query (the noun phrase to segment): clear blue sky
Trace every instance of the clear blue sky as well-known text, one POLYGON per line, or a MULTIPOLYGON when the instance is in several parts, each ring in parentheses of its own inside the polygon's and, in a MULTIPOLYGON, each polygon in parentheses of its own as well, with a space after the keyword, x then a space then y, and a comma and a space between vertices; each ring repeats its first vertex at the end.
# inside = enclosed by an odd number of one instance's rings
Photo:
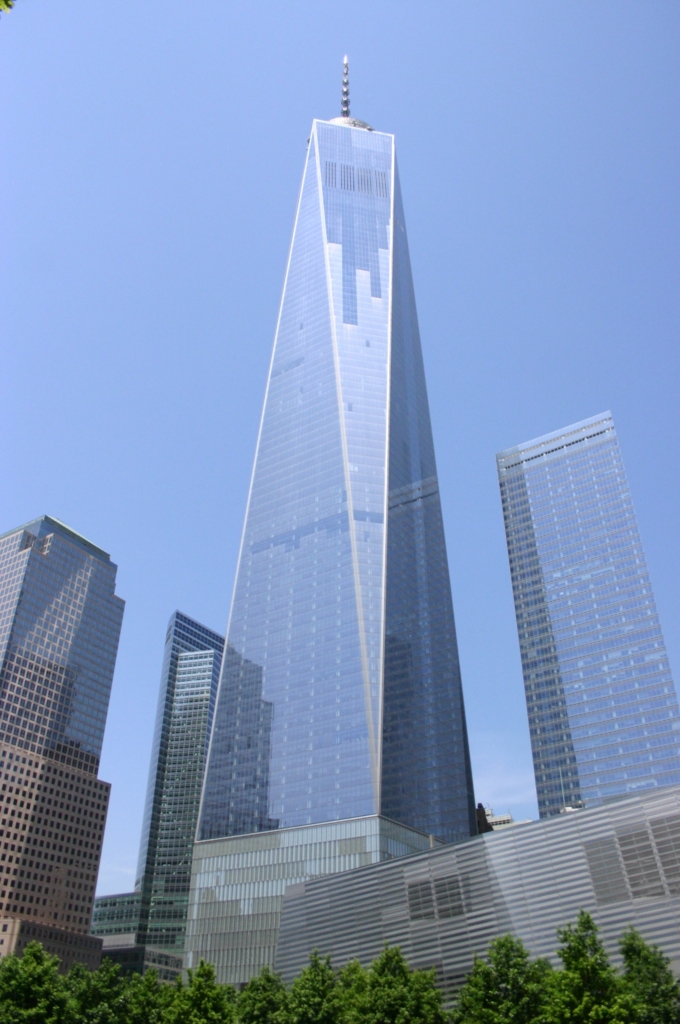
POLYGON ((396 134, 440 474, 477 796, 520 817, 537 813, 507 558, 494 462, 496 451, 609 408, 614 412, 676 679, 680 670, 678 504, 679 130, 680 7, 675 0, 534 2, 361 0, 234 4, 216 0, 149 0, 124 4, 87 0, 21 0, 0 21, 1 299, 0 532, 48 512, 108 549, 119 566, 118 591, 127 603, 100 775, 114 784, 98 891, 123 891, 132 887, 166 624, 175 607, 224 631, 266 374, 310 122, 339 114, 342 56, 350 54, 353 114, 396 134))

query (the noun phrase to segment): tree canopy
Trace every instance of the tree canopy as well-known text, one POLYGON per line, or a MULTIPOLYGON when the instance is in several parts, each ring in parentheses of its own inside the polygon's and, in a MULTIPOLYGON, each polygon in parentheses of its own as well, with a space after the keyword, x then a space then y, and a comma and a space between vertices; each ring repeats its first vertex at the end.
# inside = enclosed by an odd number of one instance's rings
POLYGON ((367 969, 356 960, 337 971, 329 959, 314 951, 307 966, 289 987, 270 968, 265 968, 240 991, 217 982, 213 966, 202 961, 182 982, 162 984, 154 973, 121 975, 120 967, 105 959, 97 972, 75 965, 65 976, 58 972, 58 962, 37 943, 28 944, 22 956, 11 955, 0 959, 0 1021, 4 1024, 680 1024, 680 987, 660 949, 648 944, 631 928, 620 939, 622 966, 618 971, 610 962, 591 915, 581 912, 576 922, 558 930, 560 967, 554 968, 548 960, 532 958, 520 940, 507 934, 494 940, 483 958, 479 956, 449 1011, 445 1009, 433 970, 411 970, 398 948, 386 948, 367 969))
POLYGON ((612 965, 590 914, 581 911, 576 922, 558 930, 559 947, 557 953, 563 968, 555 970, 547 960, 531 960, 524 944, 509 935, 492 941, 486 958, 477 958, 472 971, 458 994, 452 1015, 454 1024, 680 1024, 680 985, 674 978, 668 961, 657 947, 647 944, 634 929, 627 930, 619 943, 624 969, 618 972, 612 965))

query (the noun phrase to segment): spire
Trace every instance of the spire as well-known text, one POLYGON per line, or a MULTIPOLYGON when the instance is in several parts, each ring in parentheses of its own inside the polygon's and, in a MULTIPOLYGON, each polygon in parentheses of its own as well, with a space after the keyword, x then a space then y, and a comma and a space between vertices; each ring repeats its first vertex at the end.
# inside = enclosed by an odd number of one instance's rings
POLYGON ((342 94, 341 113, 339 117, 330 119, 330 123, 342 125, 346 127, 360 128, 373 131, 372 127, 366 123, 357 119, 351 117, 350 112, 349 83, 349 66, 348 57, 345 55, 343 62, 343 77, 342 94))
POLYGON ((345 55, 343 65, 342 105, 341 106, 341 116, 345 118, 350 118, 349 83, 349 68, 347 55, 345 55))

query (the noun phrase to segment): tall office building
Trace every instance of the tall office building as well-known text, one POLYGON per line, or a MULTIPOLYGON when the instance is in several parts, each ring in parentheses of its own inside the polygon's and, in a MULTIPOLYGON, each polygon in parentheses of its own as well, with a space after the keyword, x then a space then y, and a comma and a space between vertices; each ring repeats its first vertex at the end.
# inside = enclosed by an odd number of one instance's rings
POLYGON ((167 630, 139 855, 135 892, 98 897, 96 901, 91 933, 103 938, 105 953, 126 971, 142 971, 150 966, 169 979, 181 969, 193 848, 207 747, 225 638, 178 611, 172 615, 167 630))
POLYGON ((138 943, 182 955, 193 850, 209 732, 212 718, 225 638, 178 611, 171 616, 167 631, 135 887, 142 893, 141 914, 138 943))
POLYGON ((368 860, 409 852, 435 841, 454 842, 477 831, 452 602, 434 451, 394 139, 349 116, 346 78, 342 117, 312 123, 251 482, 201 806, 188 931, 188 966, 201 954, 215 962, 221 979, 242 982, 272 957, 283 888, 317 871, 337 871, 368 860))
POLYGON ((607 412, 500 453, 497 460, 527 702, 540 817, 552 816, 565 807, 593 806, 608 799, 680 782, 680 718, 677 699, 612 416, 607 412))
POLYGON ((109 555, 55 519, 45 516, 0 536, 0 775, 2 779, 0 813, 0 956, 21 948, 34 937, 61 958, 63 968, 78 960, 96 967, 102 944, 88 935, 110 787, 96 778, 125 603, 115 593, 116 568, 109 555))

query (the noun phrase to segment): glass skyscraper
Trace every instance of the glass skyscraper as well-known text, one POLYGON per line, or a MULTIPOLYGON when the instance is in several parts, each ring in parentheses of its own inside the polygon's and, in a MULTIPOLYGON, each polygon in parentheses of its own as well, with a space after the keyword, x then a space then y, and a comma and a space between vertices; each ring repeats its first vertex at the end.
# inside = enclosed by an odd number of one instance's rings
POLYGON ((564 807, 591 806, 623 795, 680 782, 680 718, 677 699, 612 416, 607 412, 500 453, 497 461, 519 637, 540 814, 542 818, 558 813, 564 807))
MULTIPOLYGON (((199 924, 202 885, 215 885, 199 872, 192 886, 191 960, 201 953, 216 962, 222 980, 245 980, 269 955, 261 949, 247 961, 244 917, 261 915, 262 946, 271 946, 287 869, 294 860, 289 829, 320 859, 313 871, 332 871, 355 865, 338 850, 379 858, 420 848, 424 840, 455 842, 477 831, 451 592, 434 451, 394 139, 349 116, 346 106, 342 117, 312 125, 275 339, 245 520, 201 806, 197 843, 229 840, 216 861, 207 847, 195 852, 195 864, 223 864, 225 880, 239 860, 237 837, 252 836, 253 850, 264 851, 260 877, 273 880, 268 888, 224 888, 222 897, 230 904, 199 924), (238 959, 223 962, 208 932, 226 928, 220 914, 238 914, 223 937, 238 959), (362 836, 340 823, 366 821, 362 836), (389 838, 375 822, 390 824, 389 838)), ((291 882, 307 870, 303 856, 291 882)))
MULTIPOLYGON (((96 967, 100 947, 88 935, 110 787, 96 778, 125 603, 115 593, 116 568, 108 554, 59 521, 45 516, 0 536, 0 777, 3 781, 0 814, 0 916, 15 923, 2 926, 15 944, 25 941, 25 926, 67 965, 76 958, 96 967)), ((9 939, 0 941, 0 956, 12 951, 9 939)))
POLYGON ((180 612, 175 612, 170 620, 167 631, 138 863, 136 889, 141 892, 137 943, 183 955, 192 855, 210 726, 212 719, 224 644, 223 637, 180 612))
POLYGON ((471 777, 450 584, 419 334, 393 137, 349 119, 313 122, 259 435, 228 632, 228 653, 224 663, 205 782, 199 836, 205 839, 378 814, 450 842, 476 832, 471 777))

